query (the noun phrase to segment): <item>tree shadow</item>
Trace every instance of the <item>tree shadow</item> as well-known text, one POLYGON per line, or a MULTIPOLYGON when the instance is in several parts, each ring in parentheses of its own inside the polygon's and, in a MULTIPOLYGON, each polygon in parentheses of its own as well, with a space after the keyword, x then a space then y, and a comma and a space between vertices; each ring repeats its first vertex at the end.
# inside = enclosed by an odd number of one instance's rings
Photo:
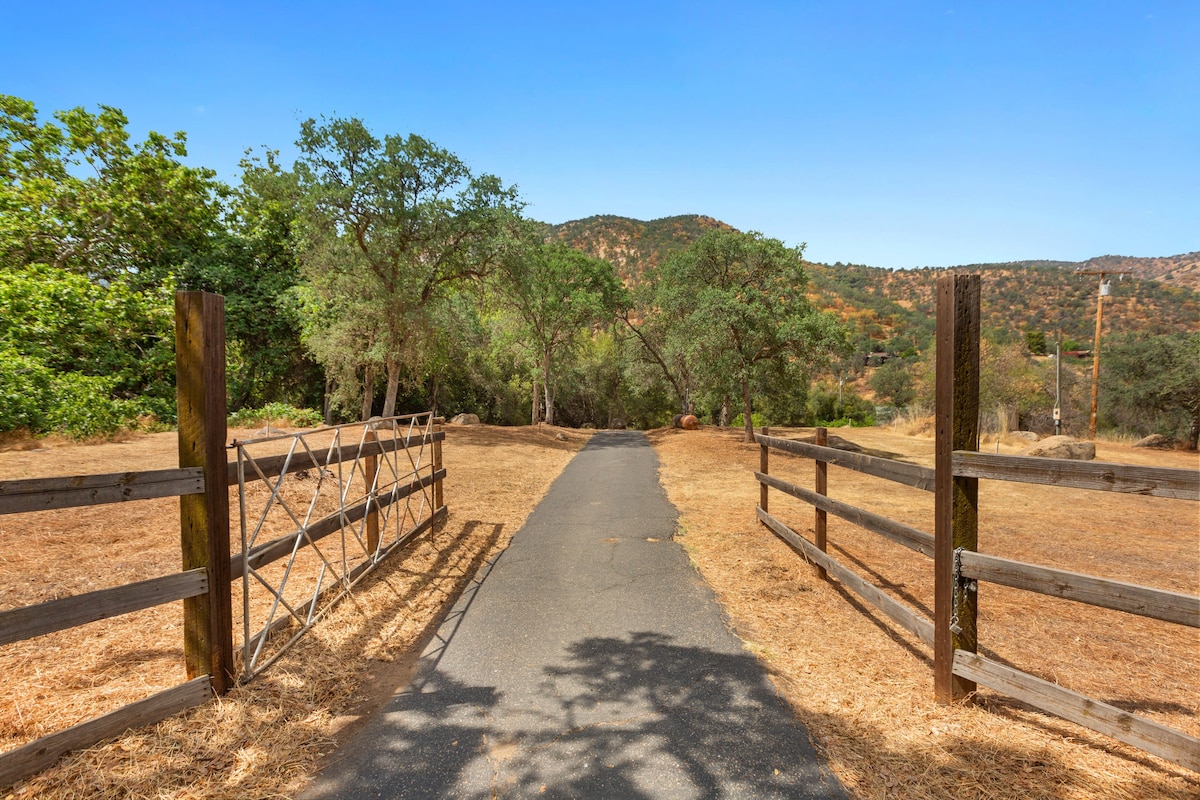
POLYGON ((376 796, 375 791, 394 797, 458 797, 639 798, 664 797, 845 798, 839 783, 821 764, 807 735, 767 681, 760 665, 750 654, 676 644, 670 636, 642 631, 623 638, 592 636, 569 644, 564 661, 529 675, 535 686, 501 687, 472 683, 440 669, 419 679, 368 729, 370 744, 352 742, 342 763, 334 764, 304 798, 376 796))

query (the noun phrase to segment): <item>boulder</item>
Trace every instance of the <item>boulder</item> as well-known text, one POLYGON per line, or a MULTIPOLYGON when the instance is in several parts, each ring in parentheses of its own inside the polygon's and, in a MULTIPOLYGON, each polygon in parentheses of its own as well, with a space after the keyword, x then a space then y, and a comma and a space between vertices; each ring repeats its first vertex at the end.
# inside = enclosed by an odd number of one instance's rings
POLYGON ((1012 441, 1022 441, 1030 443, 1038 442, 1039 438, 1037 433, 1029 431, 1010 431, 1003 437, 1006 439, 1012 441))
POLYGON ((682 416, 678 426, 686 430, 699 430, 699 423, 697 417, 691 414, 682 416))
POLYGON ((448 424, 453 425, 467 426, 468 425, 480 425, 480 420, 477 415, 470 413, 461 413, 452 418, 448 424))
POLYGON ((1075 460, 1093 460, 1095 456, 1095 446, 1093 442, 1083 441, 1065 435, 1047 437, 1024 451, 1020 455, 1027 456, 1075 460))
POLYGON ((1177 441, 1171 437, 1159 434, 1152 434, 1134 443, 1132 446, 1138 448, 1146 448, 1167 450, 1171 450, 1177 448, 1177 441))

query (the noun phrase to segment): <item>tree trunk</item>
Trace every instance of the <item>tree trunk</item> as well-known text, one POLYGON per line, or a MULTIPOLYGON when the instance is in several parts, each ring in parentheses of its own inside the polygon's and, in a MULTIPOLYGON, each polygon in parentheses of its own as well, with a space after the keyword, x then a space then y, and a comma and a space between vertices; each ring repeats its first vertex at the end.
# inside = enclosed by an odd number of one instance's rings
POLYGON ((332 426, 333 422, 333 408, 332 399, 333 383, 332 379, 327 377, 325 382, 323 402, 324 420, 326 426, 332 426))
POLYGON ((744 378, 742 382, 743 405, 744 425, 745 437, 744 441, 750 443, 754 442, 750 385, 749 379, 744 378))
POLYGON ((531 415, 531 425, 536 425, 540 422, 539 409, 539 398, 538 383, 536 377, 532 381, 532 392, 531 415))
POLYGON ((1187 447, 1189 451, 1197 451, 1200 444, 1200 415, 1193 418, 1189 434, 1188 443, 1187 447))
POLYGON ((723 399, 719 414, 718 425, 723 428, 728 426, 730 417, 730 402, 728 396, 724 396, 723 399))
POLYGON ((437 399, 440 386, 440 373, 436 373, 430 377, 431 385, 429 392, 429 398, 428 403, 429 409, 435 417, 439 416, 438 411, 438 401, 437 399))
POLYGON ((554 395, 552 387, 550 354, 548 351, 544 353, 543 364, 543 385, 545 397, 545 418, 548 425, 554 425, 554 395))
POLYGON ((374 367, 367 365, 364 370, 363 395, 361 420, 367 421, 371 416, 373 401, 374 367))
POLYGON ((384 407, 381 415, 385 418, 394 416, 398 391, 401 365, 398 361, 394 362, 389 361, 387 368, 387 386, 384 407))

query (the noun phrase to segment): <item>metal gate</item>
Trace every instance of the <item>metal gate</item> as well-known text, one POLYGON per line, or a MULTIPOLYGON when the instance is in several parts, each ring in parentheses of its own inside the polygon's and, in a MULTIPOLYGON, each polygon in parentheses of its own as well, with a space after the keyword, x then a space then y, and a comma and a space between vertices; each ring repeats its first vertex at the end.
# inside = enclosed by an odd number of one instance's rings
POLYGON ((289 434, 268 436, 235 443, 242 549, 233 560, 233 574, 242 574, 243 638, 242 677, 247 680, 265 670, 392 551, 430 528, 446 515, 441 486, 445 473, 441 463, 442 420, 428 412, 289 434))

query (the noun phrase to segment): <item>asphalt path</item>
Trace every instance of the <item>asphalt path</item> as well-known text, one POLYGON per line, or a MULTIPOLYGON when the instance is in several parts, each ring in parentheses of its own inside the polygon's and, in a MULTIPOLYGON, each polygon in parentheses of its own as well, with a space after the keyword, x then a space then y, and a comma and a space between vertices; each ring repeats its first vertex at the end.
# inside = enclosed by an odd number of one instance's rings
POLYGON ((804 731, 770 685, 760 664, 729 630, 719 607, 673 537, 678 517, 657 480, 657 458, 642 433, 601 432, 573 458, 505 551, 481 570, 424 651, 411 683, 357 733, 303 795, 306 800, 376 798, 846 798, 835 777, 821 764, 804 731))

